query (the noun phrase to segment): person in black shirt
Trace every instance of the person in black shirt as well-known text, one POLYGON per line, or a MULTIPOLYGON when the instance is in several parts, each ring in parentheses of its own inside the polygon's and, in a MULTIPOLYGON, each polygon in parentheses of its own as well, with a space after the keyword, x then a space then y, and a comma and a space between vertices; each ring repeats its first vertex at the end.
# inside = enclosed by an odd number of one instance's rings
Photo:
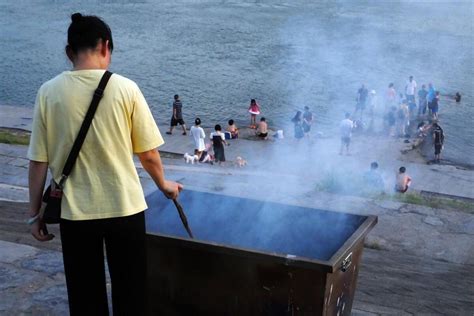
POLYGON ((171 135, 174 128, 176 126, 179 124, 181 125, 183 129, 183 134, 181 135, 187 135, 187 133, 185 123, 183 119, 182 112, 182 103, 180 100, 179 95, 174 95, 173 109, 173 113, 170 124, 170 130, 165 133, 171 135))
POLYGON ((435 151, 435 162, 440 162, 440 155, 443 148, 444 140, 444 132, 442 128, 436 122, 434 123, 433 124, 433 139, 435 151))
POLYGON ((361 110, 361 114, 360 118, 362 119, 363 112, 366 106, 366 102, 368 95, 368 89, 364 86, 366 85, 362 84, 361 88, 358 89, 356 101, 356 109, 354 115, 357 111, 361 110))

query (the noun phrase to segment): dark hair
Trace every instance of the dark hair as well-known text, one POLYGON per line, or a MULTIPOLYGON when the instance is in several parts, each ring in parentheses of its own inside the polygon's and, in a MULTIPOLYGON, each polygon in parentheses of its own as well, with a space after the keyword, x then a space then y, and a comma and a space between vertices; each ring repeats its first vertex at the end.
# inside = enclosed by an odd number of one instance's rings
POLYGON ((229 125, 233 125, 234 124, 234 120, 232 119, 231 118, 228 122, 229 125))
POLYGON ((390 88, 394 86, 393 82, 392 84, 391 82, 388 87, 390 88))
POLYGON ((295 116, 290 120, 294 123, 301 121, 301 116, 302 112, 301 111, 297 111, 295 115, 295 116))
POLYGON ((175 94, 174 97, 175 100, 178 100, 179 99, 179 95, 177 94, 175 94))
POLYGON ((372 162, 371 165, 371 169, 377 169, 378 167, 378 163, 376 162, 372 162))
POLYGON ((265 122, 266 121, 265 117, 261 117, 260 121, 265 122))
POLYGON ((195 121, 195 125, 200 125, 201 123, 201 122, 200 118, 196 118, 195 121))
POLYGON ((67 48, 71 50, 75 54, 82 50, 91 49, 95 48, 101 39, 103 42, 108 41, 108 48, 113 52, 113 42, 111 29, 102 19, 96 16, 84 16, 80 13, 75 13, 70 16, 72 21, 68 29, 68 41, 67 48))
POLYGON ((256 100, 255 99, 251 99, 251 104, 257 103, 256 102, 256 100))
POLYGON ((309 110, 309 107, 308 106, 304 106, 305 111, 306 110, 309 110))
POLYGON ((400 167, 399 170, 400 173, 405 173, 406 169, 405 167, 400 167))
POLYGON ((222 129, 220 125, 218 124, 216 125, 215 126, 215 130, 217 131, 221 131, 222 129))

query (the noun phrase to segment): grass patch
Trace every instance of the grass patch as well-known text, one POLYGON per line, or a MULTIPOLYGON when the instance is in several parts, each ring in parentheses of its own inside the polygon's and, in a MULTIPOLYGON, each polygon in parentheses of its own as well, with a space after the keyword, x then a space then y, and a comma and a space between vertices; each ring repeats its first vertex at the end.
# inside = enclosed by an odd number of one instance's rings
POLYGON ((0 130, 0 143, 10 144, 23 145, 28 145, 30 140, 30 133, 22 130, 19 130, 2 128, 0 130))
POLYGON ((474 215, 474 201, 472 202, 465 200, 444 197, 430 196, 424 196, 420 194, 415 192, 410 192, 412 193, 398 194, 400 193, 388 194, 385 193, 371 196, 365 196, 379 201, 388 200, 403 203, 425 206, 433 208, 449 210, 466 212, 474 215))
POLYGON ((466 212, 474 215, 474 201, 470 201, 466 200, 434 195, 430 196, 426 196, 416 192, 409 192, 404 194, 383 192, 383 188, 370 188, 363 179, 363 175, 352 172, 333 170, 323 175, 322 179, 316 186, 316 190, 337 194, 357 196, 380 201, 387 200, 410 204, 418 205, 441 209, 466 212))

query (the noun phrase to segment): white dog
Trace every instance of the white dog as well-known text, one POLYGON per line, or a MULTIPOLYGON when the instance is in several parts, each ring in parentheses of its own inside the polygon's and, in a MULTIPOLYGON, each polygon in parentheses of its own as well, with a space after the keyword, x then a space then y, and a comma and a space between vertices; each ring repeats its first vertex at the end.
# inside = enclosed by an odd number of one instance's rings
POLYGON ((194 164, 196 161, 196 164, 199 160, 199 157, 196 155, 190 155, 187 153, 184 154, 184 159, 186 163, 189 163, 194 164))
POLYGON ((247 161, 241 157, 239 156, 237 156, 235 161, 235 165, 239 167, 243 167, 247 165, 247 161))

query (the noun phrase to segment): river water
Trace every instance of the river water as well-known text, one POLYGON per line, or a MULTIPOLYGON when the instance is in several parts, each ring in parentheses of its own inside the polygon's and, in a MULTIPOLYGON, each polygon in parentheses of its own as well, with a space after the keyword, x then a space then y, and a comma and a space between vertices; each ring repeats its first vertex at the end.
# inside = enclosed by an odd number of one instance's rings
POLYGON ((270 125, 281 126, 288 123, 295 111, 307 104, 316 116, 316 129, 328 134, 335 131, 345 112, 354 110, 356 92, 362 82, 382 96, 389 82, 394 82, 399 91, 404 87, 408 76, 413 75, 418 84, 432 82, 446 96, 458 91, 463 95, 461 104, 456 104, 447 96, 441 98, 440 118, 446 134, 445 158, 460 163, 474 165, 473 92, 473 2, 367 1, 238 1, 121 1, 117 0, 93 1, 40 0, 36 1, 0 0, 0 104, 33 107, 36 92, 41 83, 70 67, 64 49, 70 13, 77 12, 102 16, 111 26, 115 43, 111 70, 136 80, 145 95, 156 119, 163 129, 168 123, 172 98, 176 92, 182 96, 185 118, 190 124, 196 116, 200 116, 204 125, 224 124, 231 117, 241 124, 247 124, 247 107, 251 97, 258 100, 270 125))

